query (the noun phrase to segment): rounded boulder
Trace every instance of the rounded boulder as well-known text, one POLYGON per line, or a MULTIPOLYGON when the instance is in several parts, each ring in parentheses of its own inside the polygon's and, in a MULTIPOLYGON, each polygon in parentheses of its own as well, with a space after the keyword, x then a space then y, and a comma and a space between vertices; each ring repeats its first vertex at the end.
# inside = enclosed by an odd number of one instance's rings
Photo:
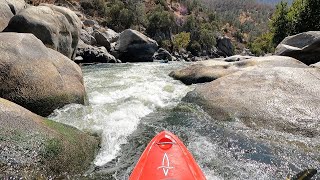
POLYGON ((9 32, 28 33, 32 33, 39 39, 48 47, 58 51, 71 59, 74 59, 79 39, 81 26, 81 21, 74 12, 66 8, 48 4, 42 4, 39 6, 31 6, 18 12, 14 17, 12 17, 7 27, 4 31, 9 32))
POLYGON ((32 34, 14 33, 0 33, 0 51, 1 55, 0 60, 0 97, 7 99, 24 107, 41 116, 48 116, 56 109, 62 107, 67 104, 74 103, 84 104, 86 95, 85 88, 83 84, 83 76, 80 68, 77 64, 58 52, 46 47, 43 43, 32 34))

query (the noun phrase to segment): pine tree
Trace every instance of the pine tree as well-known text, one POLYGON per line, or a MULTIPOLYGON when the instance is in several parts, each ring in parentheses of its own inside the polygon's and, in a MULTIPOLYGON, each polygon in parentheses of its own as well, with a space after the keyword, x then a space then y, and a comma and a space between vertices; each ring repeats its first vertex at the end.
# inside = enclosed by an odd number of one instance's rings
POLYGON ((288 34, 288 28, 289 21, 287 17, 288 13, 288 6, 287 2, 281 2, 276 6, 276 10, 271 20, 271 30, 274 35, 272 40, 274 44, 279 44, 288 34))
POLYGON ((305 6, 303 10, 299 15, 298 19, 299 23, 298 25, 297 23, 296 29, 298 32, 315 31, 319 31, 320 29, 320 0, 305 0, 305 6))

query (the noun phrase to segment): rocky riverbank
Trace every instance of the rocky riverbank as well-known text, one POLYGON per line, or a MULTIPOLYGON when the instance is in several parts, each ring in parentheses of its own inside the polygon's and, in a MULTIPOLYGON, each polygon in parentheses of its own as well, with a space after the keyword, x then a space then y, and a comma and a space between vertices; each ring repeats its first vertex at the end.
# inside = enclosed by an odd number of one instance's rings
MULTIPOLYGON (((307 32, 286 38, 277 48, 275 54, 280 56, 255 57, 249 56, 233 56, 233 49, 230 38, 224 37, 217 38, 217 48, 210 52, 204 52, 202 57, 196 57, 185 51, 170 53, 166 50, 159 47, 157 42, 138 31, 131 29, 127 29, 119 33, 112 30, 87 17, 76 8, 72 12, 69 8, 48 4, 41 4, 37 6, 28 5, 22 0, 0 0, 0 76, 0 152, 5 156, 0 157, 0 178, 16 177, 37 178, 59 177, 61 175, 69 175, 82 174, 90 167, 99 147, 99 138, 68 126, 51 121, 45 118, 55 110, 69 104, 87 104, 87 96, 81 69, 78 64, 87 63, 149 62, 156 61, 164 62, 173 61, 194 61, 212 58, 219 58, 212 60, 199 62, 183 69, 174 71, 169 75, 188 85, 200 83, 206 84, 197 85, 195 90, 187 94, 183 101, 198 105, 216 121, 228 124, 241 123, 250 130, 268 129, 273 131, 287 133, 295 137, 304 137, 312 140, 319 137, 319 122, 320 112, 318 107, 320 94, 319 43, 320 36, 319 32, 307 32)), ((303 152, 316 154, 319 150, 320 145, 280 139, 289 145, 296 146, 303 152)), ((268 136, 261 139, 269 142, 268 136)), ((167 92, 171 88, 164 87, 167 92)))
POLYGON ((0 36, 0 138, 0 179, 23 178, 28 179, 65 177, 70 175, 83 174, 90 166, 99 150, 100 138, 81 131, 69 126, 58 123, 45 118, 56 109, 71 103, 85 104, 87 100, 81 69, 76 63, 72 61, 75 57, 80 34, 81 22, 75 13, 69 9, 48 4, 43 4, 39 6, 32 6, 27 4, 22 0, 0 0, 0 27, 1 31, 0 36))

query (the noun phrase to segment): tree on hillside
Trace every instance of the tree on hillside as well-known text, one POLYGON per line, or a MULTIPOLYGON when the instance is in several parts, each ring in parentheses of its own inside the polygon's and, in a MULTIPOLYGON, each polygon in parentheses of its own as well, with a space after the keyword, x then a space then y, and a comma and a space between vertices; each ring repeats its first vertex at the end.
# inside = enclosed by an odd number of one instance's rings
POLYGON ((320 0, 306 0, 304 6, 303 10, 300 13, 298 17, 300 22, 296 25, 296 29, 298 32, 315 31, 320 30, 320 0))
POLYGON ((168 11, 165 11, 163 7, 159 5, 158 5, 156 9, 155 9, 147 15, 148 23, 146 30, 146 31, 150 36, 158 41, 161 41, 166 39, 170 39, 171 33, 172 35, 172 30, 175 25, 175 21, 174 17, 172 13, 168 11))
POLYGON ((288 13, 288 6, 287 2, 281 2, 276 6, 276 10, 271 20, 271 31, 272 31, 274 35, 272 39, 272 40, 274 44, 278 44, 288 35, 287 31, 289 22, 287 17, 288 13))

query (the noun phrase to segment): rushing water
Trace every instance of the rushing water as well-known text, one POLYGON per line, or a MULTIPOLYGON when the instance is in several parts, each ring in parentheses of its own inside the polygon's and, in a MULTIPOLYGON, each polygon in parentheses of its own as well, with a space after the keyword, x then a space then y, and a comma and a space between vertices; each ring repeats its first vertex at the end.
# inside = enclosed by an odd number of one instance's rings
POLYGON ((149 141, 158 133, 164 130, 168 130, 179 136, 191 152, 209 180, 230 179, 284 179, 289 174, 294 174, 305 168, 319 168, 319 153, 310 152, 306 153, 281 141, 281 139, 290 139, 294 142, 311 147, 319 145, 319 140, 311 138, 299 137, 293 137, 289 134, 274 132, 267 130, 254 131, 245 127, 241 122, 217 122, 212 119, 196 105, 182 102, 181 99, 195 86, 186 86, 168 76, 169 72, 185 65, 180 63, 167 64, 155 63, 141 63, 139 64, 110 64, 87 66, 83 68, 84 77, 89 100, 89 106, 77 105, 69 105, 60 110, 56 110, 51 119, 74 126, 80 129, 101 134, 102 138, 101 149, 94 162, 95 166, 88 171, 87 177, 98 179, 127 179, 136 162, 149 141))

